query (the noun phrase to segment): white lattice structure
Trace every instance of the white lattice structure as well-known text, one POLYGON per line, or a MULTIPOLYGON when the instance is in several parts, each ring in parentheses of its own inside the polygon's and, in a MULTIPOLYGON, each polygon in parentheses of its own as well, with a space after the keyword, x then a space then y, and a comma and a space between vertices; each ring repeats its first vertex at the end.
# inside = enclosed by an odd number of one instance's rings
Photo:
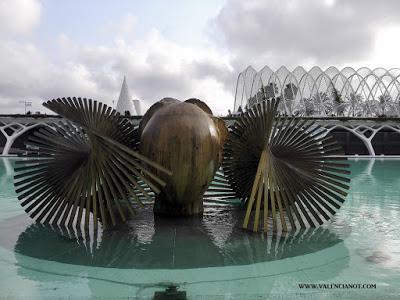
POLYGON ((4 137, 6 141, 0 155, 5 156, 9 155, 12 147, 17 138, 18 138, 25 133, 34 128, 41 126, 48 126, 47 122, 41 121, 33 121, 28 119, 24 120, 25 119, 4 118, 0 118, 0 131, 4 137))
POLYGON ((389 116, 400 116, 400 68, 393 68, 389 70, 378 68, 372 70, 367 68, 361 68, 357 70, 347 67, 340 70, 333 66, 323 71, 320 67, 313 67, 308 71, 300 66, 291 71, 283 66, 275 71, 266 66, 258 72, 253 68, 248 67, 238 75, 235 97, 234 110, 237 111, 260 101, 264 98, 278 97, 282 99, 280 109, 282 113, 289 115, 293 114, 307 116, 332 116, 373 117, 382 115, 389 116))

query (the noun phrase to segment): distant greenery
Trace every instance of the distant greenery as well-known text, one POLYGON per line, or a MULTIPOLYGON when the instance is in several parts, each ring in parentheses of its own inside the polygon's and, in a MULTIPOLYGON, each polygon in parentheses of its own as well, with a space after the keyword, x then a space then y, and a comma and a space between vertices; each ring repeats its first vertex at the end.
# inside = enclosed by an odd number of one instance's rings
MULTIPOLYGON (((400 97, 394 101, 389 93, 384 93, 378 96, 376 100, 365 99, 361 93, 355 92, 351 92, 344 97, 341 91, 334 87, 327 91, 323 91, 316 92, 309 97, 300 98, 299 87, 292 83, 286 83, 281 91, 276 82, 271 82, 260 87, 256 94, 249 98, 245 110, 258 102, 272 98, 280 98, 281 100, 278 109, 282 115, 312 116, 327 117, 331 116, 342 117, 375 117, 384 118, 400 114, 400 97)), ((239 110, 243 109, 240 106, 239 110)))

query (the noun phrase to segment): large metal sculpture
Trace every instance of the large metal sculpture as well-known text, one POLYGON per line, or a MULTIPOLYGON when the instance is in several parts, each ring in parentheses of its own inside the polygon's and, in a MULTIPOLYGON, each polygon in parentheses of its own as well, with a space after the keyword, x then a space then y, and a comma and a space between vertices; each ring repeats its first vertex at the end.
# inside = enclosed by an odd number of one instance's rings
POLYGON ((274 230, 278 227, 285 231, 299 227, 315 226, 323 224, 323 219, 328 220, 342 204, 349 188, 350 179, 342 175, 349 174, 348 165, 336 162, 347 158, 335 157, 331 155, 343 154, 341 148, 331 136, 324 136, 324 130, 310 122, 297 118, 275 118, 279 101, 273 100, 258 104, 241 116, 237 122, 232 126, 230 134, 225 146, 223 167, 225 174, 239 198, 247 202, 247 208, 242 228, 249 228, 251 214, 255 215, 251 230, 258 231, 260 223, 266 233, 270 219, 274 230))
POLYGON ((143 198, 152 201, 155 194, 154 212, 159 215, 176 216, 185 216, 203 213, 203 195, 225 199, 235 197, 241 199, 247 206, 244 217, 243 227, 258 231, 261 226, 266 233, 270 222, 274 231, 280 228, 285 231, 299 227, 317 226, 330 218, 342 204, 347 193, 349 179, 345 175, 349 174, 348 165, 337 161, 346 159, 332 156, 342 153, 330 136, 326 136, 320 127, 301 119, 276 117, 279 100, 263 101, 239 117, 228 132, 223 121, 214 117, 206 104, 197 99, 190 99, 184 102, 173 99, 164 99, 152 106, 142 119, 139 128, 134 128, 129 121, 107 106, 92 100, 77 98, 63 98, 47 102, 43 105, 65 118, 60 123, 39 130, 28 140, 29 152, 39 153, 44 158, 30 158, 16 163, 15 187, 22 205, 32 218, 40 222, 96 229, 100 221, 105 229, 125 222, 135 214, 136 203, 140 205, 143 198))

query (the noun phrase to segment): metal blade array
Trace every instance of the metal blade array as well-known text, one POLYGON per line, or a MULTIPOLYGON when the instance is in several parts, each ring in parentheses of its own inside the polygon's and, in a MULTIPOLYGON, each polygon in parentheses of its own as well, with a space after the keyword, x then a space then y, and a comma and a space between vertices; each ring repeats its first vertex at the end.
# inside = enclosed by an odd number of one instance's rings
POLYGON ((272 99, 257 104, 239 118, 230 129, 230 135, 225 145, 223 167, 226 176, 237 196, 247 203, 247 208, 242 228, 250 228, 254 231, 258 231, 261 226, 266 233, 268 229, 268 220, 271 219, 274 232, 278 227, 285 231, 292 230, 301 227, 312 227, 323 224, 324 220, 329 220, 341 206, 349 188, 350 179, 344 175, 349 175, 348 164, 338 161, 348 159, 332 155, 343 154, 341 148, 331 136, 326 136, 323 128, 311 122, 297 118, 275 118, 279 100, 272 99))
POLYGON ((29 159, 17 162, 15 169, 14 183, 19 200, 27 213, 38 222, 80 227, 83 222, 86 231, 91 223, 96 231, 100 220, 104 228, 119 224, 135 214, 134 203, 141 204, 140 198, 146 197, 150 200, 149 189, 158 194, 165 183, 151 171, 156 170, 172 175, 169 171, 129 148, 138 142, 133 125, 109 107, 101 103, 83 98, 64 98, 50 101, 43 105, 73 122, 63 121, 37 131, 28 139, 27 146, 32 150, 27 152, 38 152, 43 158, 29 159))
POLYGON ((222 202, 237 199, 237 196, 234 190, 232 189, 230 184, 226 178, 226 177, 221 167, 216 173, 212 181, 203 196, 204 201, 213 200, 217 200, 222 202))

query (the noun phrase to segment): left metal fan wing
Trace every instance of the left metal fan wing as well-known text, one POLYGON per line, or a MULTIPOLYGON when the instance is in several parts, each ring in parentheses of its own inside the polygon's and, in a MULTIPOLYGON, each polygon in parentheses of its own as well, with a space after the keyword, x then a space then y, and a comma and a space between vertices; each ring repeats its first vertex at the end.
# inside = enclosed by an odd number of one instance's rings
POLYGON ((130 216, 135 214, 134 203, 141 204, 140 198, 150 198, 149 189, 157 194, 166 183, 153 173, 156 170, 170 174, 171 172, 129 148, 138 143, 134 128, 129 122, 107 106, 92 100, 77 98, 64 98, 47 102, 45 106, 74 122, 65 121, 37 130, 27 141, 29 152, 38 152, 43 158, 30 158, 16 163, 15 188, 22 205, 33 219, 45 223, 79 226, 83 223, 86 230, 92 222, 94 230, 98 228, 98 220, 106 228, 126 221, 130 216))

